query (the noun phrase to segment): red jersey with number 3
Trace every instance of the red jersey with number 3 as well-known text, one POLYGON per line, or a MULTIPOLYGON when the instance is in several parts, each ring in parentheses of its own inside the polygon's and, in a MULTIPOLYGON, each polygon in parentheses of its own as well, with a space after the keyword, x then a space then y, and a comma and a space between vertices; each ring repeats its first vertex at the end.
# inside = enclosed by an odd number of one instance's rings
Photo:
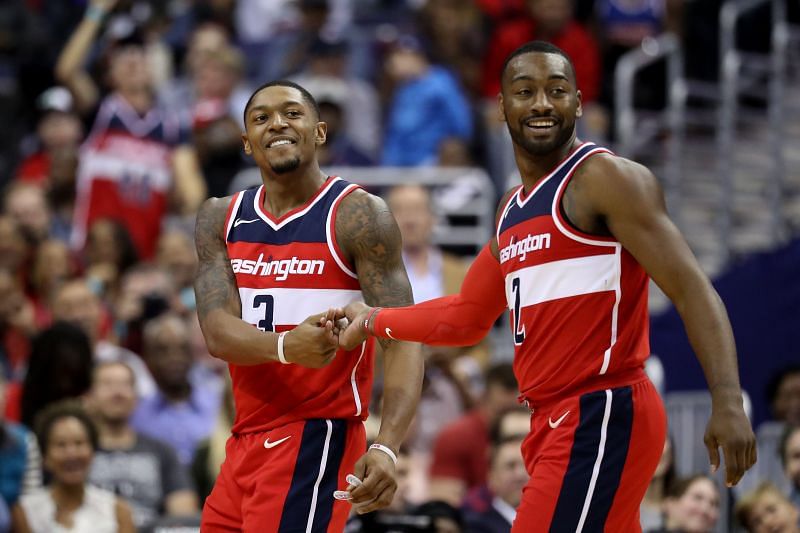
POLYGON ((514 368, 523 397, 534 403, 545 403, 561 395, 584 391, 594 383, 613 381, 614 376, 642 367, 649 354, 649 332, 647 304, 648 276, 635 259, 615 239, 581 233, 564 217, 561 201, 565 190, 577 167, 592 155, 611 152, 591 143, 583 143, 526 195, 522 186, 512 195, 501 212, 497 233, 499 260, 504 277, 515 347, 514 368))
MULTIPOLYGON (((343 307, 353 301, 362 299, 359 282, 353 268, 344 258, 336 241, 335 224, 336 213, 341 200, 359 186, 331 176, 308 202, 277 219, 263 209, 266 190, 263 185, 243 191, 233 196, 226 221, 226 238, 228 256, 237 282, 243 320, 262 330, 279 332, 292 329, 314 313, 322 314, 332 307, 343 307)), ((254 366, 229 365, 236 407, 235 433, 266 431, 294 421, 318 418, 333 419, 366 418, 372 379, 374 340, 370 340, 351 352, 340 350, 330 364, 320 370, 272 362, 254 366)))

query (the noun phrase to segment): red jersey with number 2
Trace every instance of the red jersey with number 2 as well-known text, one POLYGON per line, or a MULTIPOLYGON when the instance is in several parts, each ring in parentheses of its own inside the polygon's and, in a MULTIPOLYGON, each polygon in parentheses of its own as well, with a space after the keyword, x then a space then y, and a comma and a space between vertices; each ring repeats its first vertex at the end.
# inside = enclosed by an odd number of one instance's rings
POLYGON ((522 396, 533 403, 546 403, 562 395, 583 391, 594 383, 613 381, 613 375, 641 368, 649 354, 649 333, 647 303, 648 276, 635 259, 615 239, 585 234, 570 224, 563 214, 561 202, 565 189, 578 166, 593 155, 611 152, 591 143, 583 143, 526 195, 521 186, 503 206, 496 234, 515 346, 514 365, 522 396))

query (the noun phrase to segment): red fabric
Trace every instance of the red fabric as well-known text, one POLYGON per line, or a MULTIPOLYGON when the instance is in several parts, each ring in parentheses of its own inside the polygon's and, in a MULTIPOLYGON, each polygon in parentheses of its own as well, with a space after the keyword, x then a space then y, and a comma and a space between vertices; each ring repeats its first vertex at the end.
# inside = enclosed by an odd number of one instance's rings
POLYGON ((488 471, 488 424, 481 412, 477 410, 473 410, 444 428, 437 437, 434 446, 430 472, 430 478, 449 478, 461 480, 466 484, 468 489, 485 485, 488 471))
POLYGON ((46 153, 42 152, 38 152, 29 156, 21 162, 17 170, 16 179, 23 182, 32 183, 39 185, 47 182, 49 176, 50 164, 50 160, 46 153))
MULTIPOLYGON (((256 533, 279 530, 284 513, 286 499, 293 482, 311 495, 319 474, 322 457, 309 462, 298 462, 302 444, 313 446, 317 443, 304 441, 304 430, 308 421, 298 421, 264 432, 238 434, 230 437, 226 445, 226 457, 211 493, 206 500, 202 514, 201 531, 256 533), (266 448, 265 440, 275 443, 290 437, 271 448, 266 448)), ((366 451, 366 439, 363 423, 359 420, 350 420, 344 438, 334 432, 330 439, 330 450, 339 442, 344 441, 345 450, 336 472, 336 490, 347 490, 345 476, 353 471, 356 460, 366 451)), ((326 531, 342 531, 351 508, 348 502, 333 499, 333 493, 317 491, 317 513, 323 513, 333 505, 333 512, 326 531)), ((325 471, 327 476, 331 471, 333 454, 329 451, 325 471)), ((323 479, 319 485, 327 487, 328 483, 323 479)))
MULTIPOLYGON (((582 102, 587 103, 596 100, 599 93, 602 73, 599 46, 587 29, 577 22, 569 23, 561 33, 548 41, 563 50, 571 59, 575 67, 579 89, 582 93, 582 102)), ((500 91, 500 75, 502 66, 509 54, 522 45, 537 38, 535 21, 526 18, 510 21, 502 24, 498 27, 489 44, 483 67, 482 91, 485 97, 494 98, 500 91)))
POLYGON ((525 9, 524 0, 476 0, 476 4, 481 11, 495 21, 499 21, 510 18, 524 13, 525 9))
MULTIPOLYGON (((512 529, 513 533, 544 533, 565 525, 552 523, 559 497, 574 497, 574 495, 562 495, 561 491, 568 468, 591 469, 598 454, 598 435, 584 433, 584 439, 576 437, 576 430, 581 422, 581 395, 573 395, 546 406, 536 408, 532 417, 531 432, 521 446, 526 467, 532 475, 525 488, 512 529), (556 428, 551 426, 556 421, 556 428)), ((619 484, 616 489, 611 507, 606 516, 603 530, 613 532, 621 531, 632 532, 641 531, 639 520, 639 506, 661 456, 666 435, 666 417, 662 401, 650 380, 644 377, 631 385, 633 415, 629 444, 619 484)), ((593 489, 596 497, 604 488, 597 486, 593 489)), ((621 431, 610 423, 607 431, 621 431)), ((592 515, 591 505, 587 516, 592 515)))
POLYGON ((383 309, 375 316, 373 329, 376 336, 424 343, 430 345, 461 346, 471 346, 482 340, 506 306, 504 281, 499 264, 487 245, 476 258, 466 275, 459 294, 438 298, 408 307, 383 309))

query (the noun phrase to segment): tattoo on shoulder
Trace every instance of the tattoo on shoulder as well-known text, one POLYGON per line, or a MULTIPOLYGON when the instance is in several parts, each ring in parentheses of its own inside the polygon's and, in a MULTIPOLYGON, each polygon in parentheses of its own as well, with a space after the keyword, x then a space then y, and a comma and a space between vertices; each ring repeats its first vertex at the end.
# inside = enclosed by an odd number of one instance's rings
POLYGON ((336 239, 356 268, 365 302, 371 306, 394 307, 413 304, 413 296, 401 255, 402 240, 396 221, 383 200, 358 189, 344 199, 339 208, 336 220, 336 239))
POLYGON ((223 233, 230 197, 221 199, 211 198, 202 205, 197 216, 195 232, 195 241, 199 262, 194 286, 198 316, 201 322, 211 309, 224 308, 239 315, 240 304, 236 282, 228 257, 223 233))

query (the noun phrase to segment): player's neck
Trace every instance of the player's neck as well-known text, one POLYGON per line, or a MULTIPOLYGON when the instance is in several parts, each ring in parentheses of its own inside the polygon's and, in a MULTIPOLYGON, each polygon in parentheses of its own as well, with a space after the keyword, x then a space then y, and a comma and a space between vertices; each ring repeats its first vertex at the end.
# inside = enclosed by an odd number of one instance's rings
POLYGON ((318 165, 315 164, 303 170, 299 174, 295 172, 275 176, 262 172, 262 178, 266 192, 263 203, 262 208, 273 216, 279 218, 291 210, 304 204, 317 193, 328 177, 320 170, 318 165))
POLYGON ((532 155, 516 145, 514 147, 516 163, 519 169, 522 182, 526 194, 528 194, 542 179, 553 171, 581 142, 574 135, 570 141, 566 143, 557 149, 545 155, 532 155))

